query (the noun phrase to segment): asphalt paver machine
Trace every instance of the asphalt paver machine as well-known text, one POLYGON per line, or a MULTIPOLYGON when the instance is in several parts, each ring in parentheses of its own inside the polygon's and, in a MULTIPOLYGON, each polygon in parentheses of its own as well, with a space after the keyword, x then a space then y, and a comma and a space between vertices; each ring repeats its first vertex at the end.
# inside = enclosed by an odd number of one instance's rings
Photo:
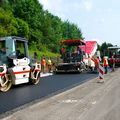
POLYGON ((63 40, 61 44, 64 46, 64 50, 62 47, 61 52, 61 57, 63 61, 58 63, 56 66, 55 71, 56 72, 81 72, 85 70, 85 63, 83 61, 83 55, 84 55, 83 51, 81 51, 79 46, 81 45, 85 45, 85 42, 82 40, 63 40))

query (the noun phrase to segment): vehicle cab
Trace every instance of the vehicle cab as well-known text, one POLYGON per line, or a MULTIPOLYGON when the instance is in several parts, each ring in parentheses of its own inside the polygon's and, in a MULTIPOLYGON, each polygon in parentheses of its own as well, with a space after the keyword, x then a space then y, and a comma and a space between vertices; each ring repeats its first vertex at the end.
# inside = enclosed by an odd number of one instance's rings
POLYGON ((15 85, 25 83, 32 82, 33 84, 37 84, 39 82, 40 74, 40 64, 38 63, 32 63, 29 57, 28 52, 28 42, 25 38, 13 36, 8 36, 10 37, 1 37, 0 40, 0 90, 3 91, 8 91, 13 83, 13 85, 15 85))

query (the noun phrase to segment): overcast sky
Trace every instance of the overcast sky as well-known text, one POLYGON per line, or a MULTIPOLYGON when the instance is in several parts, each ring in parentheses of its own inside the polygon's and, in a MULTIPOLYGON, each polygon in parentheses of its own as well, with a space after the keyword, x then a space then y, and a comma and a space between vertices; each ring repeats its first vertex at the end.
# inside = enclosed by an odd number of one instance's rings
POLYGON ((100 44, 106 41, 108 43, 113 43, 111 44, 120 46, 120 5, 120 0, 39 0, 45 10, 47 9, 50 12, 54 15, 60 16, 59 17, 63 20, 68 20, 73 23, 77 24, 78 26, 81 30, 86 41, 87 40, 92 40, 90 39, 96 40, 100 44))

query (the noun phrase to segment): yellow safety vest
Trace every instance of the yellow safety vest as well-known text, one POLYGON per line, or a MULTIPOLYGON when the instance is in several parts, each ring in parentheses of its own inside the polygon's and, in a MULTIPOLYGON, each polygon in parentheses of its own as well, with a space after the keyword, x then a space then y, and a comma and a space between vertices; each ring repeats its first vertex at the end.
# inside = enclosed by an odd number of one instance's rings
POLYGON ((49 59, 48 61, 48 65, 52 65, 52 61, 49 59))

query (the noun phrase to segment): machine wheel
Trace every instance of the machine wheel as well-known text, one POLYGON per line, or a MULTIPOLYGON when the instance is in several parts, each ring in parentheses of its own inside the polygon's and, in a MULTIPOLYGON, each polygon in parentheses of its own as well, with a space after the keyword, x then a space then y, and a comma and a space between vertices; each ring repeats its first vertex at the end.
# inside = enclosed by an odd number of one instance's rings
POLYGON ((39 74, 36 70, 35 73, 31 73, 31 77, 30 82, 31 83, 35 85, 39 83, 40 79, 40 71, 39 74))
POLYGON ((40 79, 41 78, 36 78, 38 79, 32 79, 31 83, 32 81, 32 85, 33 83, 35 85, 39 83, 40 79))
POLYGON ((3 93, 4 92, 8 91, 11 87, 12 86, 12 82, 9 78, 8 76, 3 76, 3 80, 4 82, 0 87, 0 89, 3 93))

